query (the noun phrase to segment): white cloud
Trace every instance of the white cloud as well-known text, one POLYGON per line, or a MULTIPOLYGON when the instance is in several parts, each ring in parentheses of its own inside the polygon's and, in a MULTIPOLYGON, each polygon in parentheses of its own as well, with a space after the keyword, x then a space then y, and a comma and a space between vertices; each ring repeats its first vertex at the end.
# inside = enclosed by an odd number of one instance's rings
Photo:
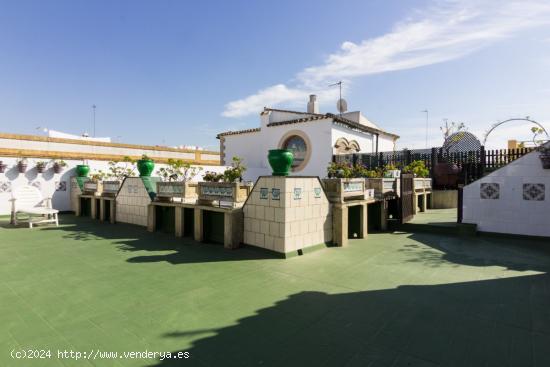
POLYGON ((487 46, 503 38, 512 36, 522 30, 550 23, 550 2, 546 0, 514 0, 510 1, 474 0, 450 0, 436 2, 433 7, 417 12, 407 20, 399 23, 388 33, 378 37, 365 40, 357 44, 347 41, 342 43, 340 50, 328 56, 323 64, 306 68, 295 76, 297 81, 292 87, 281 84, 269 87, 245 98, 230 102, 225 107, 223 117, 239 117, 259 112, 266 105, 294 104, 306 101, 306 96, 311 93, 333 93, 327 90, 327 84, 339 80, 349 81, 355 78, 371 74, 410 69, 448 61, 463 57, 479 49, 487 46))

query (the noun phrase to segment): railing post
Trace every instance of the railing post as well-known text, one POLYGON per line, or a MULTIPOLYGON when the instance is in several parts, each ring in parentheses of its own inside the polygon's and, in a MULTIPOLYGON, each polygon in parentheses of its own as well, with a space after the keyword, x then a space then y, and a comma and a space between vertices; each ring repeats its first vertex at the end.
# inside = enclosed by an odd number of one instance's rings
POLYGON ((437 163, 437 148, 433 147, 431 149, 431 158, 430 156, 431 164, 430 170, 431 172, 431 177, 434 178, 435 176, 435 167, 437 163))
POLYGON ((485 148, 486 147, 482 146, 480 148, 480 177, 483 177, 485 173, 486 163, 486 155, 485 148))

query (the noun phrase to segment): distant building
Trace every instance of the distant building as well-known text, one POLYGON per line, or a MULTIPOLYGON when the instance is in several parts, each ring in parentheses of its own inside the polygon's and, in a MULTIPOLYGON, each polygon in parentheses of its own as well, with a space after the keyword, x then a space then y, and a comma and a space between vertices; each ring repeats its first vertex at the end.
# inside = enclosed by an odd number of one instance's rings
POLYGON ((234 156, 242 157, 248 169, 244 178, 255 180, 258 176, 272 174, 267 159, 268 149, 286 148, 294 151, 295 158, 292 170, 293 174, 311 176, 325 176, 327 166, 331 160, 333 154, 358 153, 369 153, 394 150, 396 141, 400 137, 385 131, 362 115, 360 111, 350 112, 336 115, 329 113, 322 114, 318 112, 316 96, 311 95, 307 112, 303 112, 266 108, 260 113, 261 127, 239 131, 230 131, 218 134, 222 164, 229 165, 234 156))
POLYGON ((108 137, 91 137, 86 133, 79 135, 70 134, 49 129, 47 131, 48 137, 53 138, 71 139, 76 140, 83 140, 97 142, 101 142, 110 143, 112 138, 108 137))

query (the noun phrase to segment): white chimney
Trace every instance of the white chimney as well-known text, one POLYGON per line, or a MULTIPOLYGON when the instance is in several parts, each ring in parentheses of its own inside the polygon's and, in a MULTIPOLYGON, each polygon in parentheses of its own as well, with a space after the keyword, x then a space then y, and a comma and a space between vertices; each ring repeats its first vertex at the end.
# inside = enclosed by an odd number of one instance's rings
POLYGON ((318 114, 319 112, 319 108, 316 95, 310 95, 310 99, 307 105, 307 112, 310 113, 318 114))

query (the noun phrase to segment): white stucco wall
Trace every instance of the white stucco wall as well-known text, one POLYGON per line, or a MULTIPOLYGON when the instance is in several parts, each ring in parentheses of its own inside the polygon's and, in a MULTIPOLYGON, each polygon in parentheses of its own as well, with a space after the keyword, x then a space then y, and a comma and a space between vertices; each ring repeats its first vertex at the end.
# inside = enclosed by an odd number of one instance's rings
POLYGON ((359 145, 360 149, 360 153, 370 153, 374 152, 376 148, 375 144, 376 138, 373 134, 359 133, 344 127, 336 125, 333 125, 331 132, 331 138, 332 146, 334 154, 337 154, 336 150, 334 146, 339 138, 344 138, 348 140, 355 140, 359 145))
POLYGON ((313 176, 319 176, 324 177, 326 174, 326 168, 332 158, 332 138, 331 131, 332 123, 330 119, 309 122, 263 128, 258 132, 225 136, 225 163, 229 165, 233 156, 238 156, 244 159, 247 170, 244 177, 247 180, 256 180, 259 176, 272 174, 267 158, 268 150, 279 148, 279 143, 285 134, 293 130, 298 130, 304 132, 309 138, 311 145, 311 157, 304 169, 298 172, 293 172, 292 175, 313 176))
MULTIPOLYGON (((62 211, 68 211, 72 210, 70 204, 70 177, 76 176, 74 168, 79 164, 83 164, 81 160, 65 160, 68 165, 61 174, 55 174, 51 167, 52 163, 48 164, 48 169, 42 173, 38 173, 35 167, 37 161, 50 161, 43 158, 28 158, 28 170, 24 173, 19 173, 17 166, 17 159, 10 157, 0 157, 0 161, 9 166, 4 173, 0 173, 0 215, 10 214, 11 208, 9 200, 11 197, 11 189, 18 186, 31 184, 38 186, 44 197, 51 197, 53 207, 62 211), (66 190, 55 190, 60 182, 65 182, 65 186, 66 190)), ((98 170, 108 171, 108 161, 100 161, 88 160, 91 173, 98 170)), ((200 181, 205 171, 223 172, 226 168, 225 166, 205 166, 199 175, 195 177, 193 181, 200 181)), ((162 164, 156 164, 154 173, 160 168, 166 166, 162 164)))
POLYGON ((378 151, 381 152, 395 151, 396 146, 395 145, 395 141, 393 137, 388 136, 381 134, 379 137, 379 142, 378 151))
POLYGON ((464 192, 463 223, 476 223, 479 231, 550 237, 550 170, 542 168, 538 152, 532 152, 495 171, 465 187, 464 192), (524 184, 544 184, 544 200, 540 201, 534 200, 524 200, 523 194, 524 184), (482 199, 480 194, 481 184, 487 184, 494 183, 499 185, 499 199, 482 199))

